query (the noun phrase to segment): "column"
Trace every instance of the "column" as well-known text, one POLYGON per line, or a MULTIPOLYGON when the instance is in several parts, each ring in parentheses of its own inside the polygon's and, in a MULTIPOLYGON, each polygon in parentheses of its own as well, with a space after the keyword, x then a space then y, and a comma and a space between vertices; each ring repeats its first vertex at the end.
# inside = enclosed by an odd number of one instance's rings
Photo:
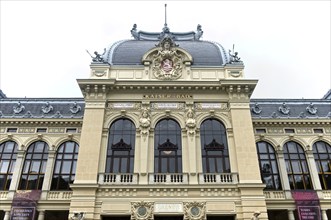
POLYGON ((10 220, 10 211, 5 211, 5 215, 3 220, 10 220))
POLYGON ((327 214, 325 209, 323 209, 322 211, 321 209, 322 215, 322 220, 328 220, 327 214))
POLYGON ((45 215, 45 211, 43 210, 41 210, 39 211, 38 220, 44 220, 45 215))
POLYGON ((319 180, 319 178, 315 161, 314 157, 313 152, 312 150, 307 150, 306 152, 307 158, 307 162, 309 171, 311 178, 312 183, 313 185, 313 189, 316 190, 321 190, 321 184, 319 180))
POLYGON ((286 164, 284 158, 283 150, 280 150, 278 146, 278 150, 276 152, 276 156, 278 161, 280 177, 283 188, 283 189, 285 192, 286 199, 287 198, 292 198, 290 184, 289 186, 289 181, 287 173, 286 164))
POLYGON ((291 220, 295 220, 294 214, 294 210, 288 210, 288 219, 291 220))
POLYGON ((49 149, 48 156, 46 167, 43 184, 42 188, 42 192, 41 199, 46 199, 47 195, 47 193, 50 189, 51 182, 52 178, 53 171, 55 160, 56 151, 54 150, 50 150, 49 149))
MULTIPOLYGON (((21 176, 21 172, 23 167, 24 161, 24 157, 25 151, 23 150, 18 150, 17 155, 16 161, 15 163, 15 167, 13 173, 12 179, 9 190, 11 192, 15 192, 18 187, 19 181, 21 176)), ((23 145, 22 148, 24 147, 23 145)))

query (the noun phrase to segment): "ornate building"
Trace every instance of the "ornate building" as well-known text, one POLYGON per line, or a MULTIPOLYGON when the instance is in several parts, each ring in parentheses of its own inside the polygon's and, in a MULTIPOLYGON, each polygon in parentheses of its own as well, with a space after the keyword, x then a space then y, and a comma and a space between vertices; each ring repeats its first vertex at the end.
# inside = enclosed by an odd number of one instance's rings
POLYGON ((244 65, 236 52, 226 50, 218 43, 200 40, 203 33, 200 24, 195 32, 174 33, 165 25, 161 33, 137 31, 137 25, 133 26, 131 33, 134 39, 118 41, 105 50, 102 55, 96 52, 92 59, 90 77, 77 80, 84 98, 8 98, 0 91, 0 219, 26 219, 51 220, 55 219, 150 220, 184 219, 191 220, 231 220, 268 219, 273 220, 316 219, 331 220, 331 108, 330 90, 322 99, 310 100, 250 99, 258 80, 245 79, 244 65))

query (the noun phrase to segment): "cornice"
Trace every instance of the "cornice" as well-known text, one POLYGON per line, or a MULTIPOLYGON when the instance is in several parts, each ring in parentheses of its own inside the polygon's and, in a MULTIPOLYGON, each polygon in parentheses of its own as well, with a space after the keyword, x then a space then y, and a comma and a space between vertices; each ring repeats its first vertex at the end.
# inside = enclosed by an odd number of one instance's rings
POLYGON ((21 118, 2 118, 4 119, 0 119, 0 125, 24 125, 82 125, 83 123, 83 119, 70 119, 66 118, 60 119, 37 119, 25 118, 27 119, 21 118))
POLYGON ((292 119, 272 119, 274 120, 266 119, 256 119, 252 118, 253 124, 254 125, 269 125, 273 126, 278 125, 298 125, 296 126, 305 125, 329 125, 331 124, 331 120, 329 119, 324 118, 318 119, 309 120, 309 119, 304 120, 292 119))

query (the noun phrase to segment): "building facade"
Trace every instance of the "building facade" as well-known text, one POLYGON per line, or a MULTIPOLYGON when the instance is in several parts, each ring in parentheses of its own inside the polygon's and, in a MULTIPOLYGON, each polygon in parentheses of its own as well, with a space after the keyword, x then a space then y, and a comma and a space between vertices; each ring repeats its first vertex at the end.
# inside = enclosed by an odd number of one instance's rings
POLYGON ((0 217, 6 220, 23 218, 40 220, 65 219, 100 219, 104 220, 141 219, 233 220, 266 219, 331 219, 331 107, 330 91, 321 99, 306 100, 286 99, 250 99, 258 80, 245 79, 244 65, 236 52, 227 51, 218 43, 200 40, 203 33, 199 24, 195 32, 174 33, 165 25, 160 33, 139 31, 135 24, 131 31, 133 39, 119 41, 106 48, 104 54, 94 53, 89 77, 77 80, 84 98, 7 98, 1 91, 0 114, 0 217))

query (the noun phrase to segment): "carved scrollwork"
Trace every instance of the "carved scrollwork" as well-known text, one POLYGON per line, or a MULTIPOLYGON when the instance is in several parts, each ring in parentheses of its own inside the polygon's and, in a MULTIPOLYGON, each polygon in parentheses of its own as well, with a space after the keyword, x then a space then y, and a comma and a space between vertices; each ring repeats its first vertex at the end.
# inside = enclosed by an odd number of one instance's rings
POLYGON ((45 105, 41 107, 42 112, 45 114, 47 114, 53 110, 53 106, 48 103, 50 102, 46 102, 46 104, 45 105))
POLYGON ((307 107, 306 109, 308 113, 310 113, 312 115, 316 115, 317 114, 317 110, 319 110, 313 105, 315 104, 310 103, 307 107))
POLYGON ((279 112, 280 112, 285 115, 288 115, 290 112, 290 108, 285 104, 287 103, 283 103, 279 108, 279 112))
POLYGON ((256 114, 260 114, 262 111, 262 110, 259 105, 260 104, 256 103, 255 104, 251 109, 252 112, 256 114))
POLYGON ((184 202, 184 220, 206 220, 206 203, 204 202, 198 202, 194 201, 196 202, 184 202))
POLYGON ((143 201, 139 202, 131 202, 131 220, 153 220, 154 218, 153 214, 154 210, 154 203, 152 202, 146 202, 143 201))
POLYGON ((25 107, 20 103, 22 102, 18 102, 16 106, 13 107, 13 110, 15 114, 18 114, 25 110, 25 107))
POLYGON ((70 111, 72 114, 76 114, 81 110, 81 106, 79 106, 75 101, 73 105, 73 106, 70 107, 70 111))

